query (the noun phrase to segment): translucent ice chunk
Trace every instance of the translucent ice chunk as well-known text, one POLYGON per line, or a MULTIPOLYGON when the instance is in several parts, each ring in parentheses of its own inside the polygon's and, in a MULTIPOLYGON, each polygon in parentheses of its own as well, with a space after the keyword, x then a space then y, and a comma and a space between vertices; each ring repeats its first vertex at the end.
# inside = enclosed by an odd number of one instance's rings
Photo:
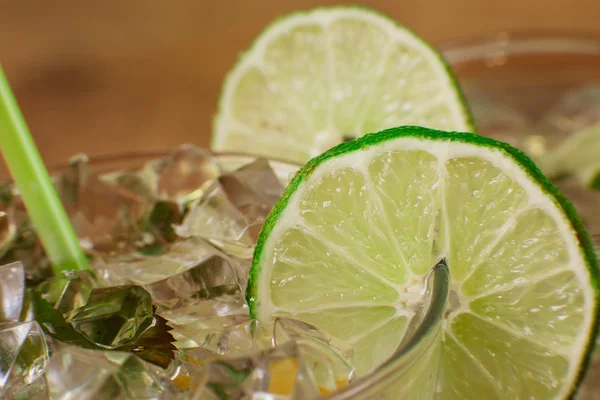
POLYGON ((44 278, 50 274, 49 264, 43 252, 42 248, 29 220, 23 204, 18 195, 18 190, 8 183, 0 183, 0 265, 6 264, 19 261, 23 263, 25 270, 25 274, 30 281, 36 281, 44 278))
POLYGON ((8 399, 21 400, 51 400, 45 374, 41 374, 30 383, 28 384, 16 382, 8 388, 3 395, 8 399))
POLYGON ((79 154, 72 157, 71 158, 66 168, 61 171, 59 175, 55 178, 57 191, 64 202, 71 204, 78 204, 80 201, 80 196, 89 178, 90 173, 89 168, 89 162, 88 157, 84 154, 79 154))
POLYGON ((216 246, 233 255, 244 258, 250 258, 254 244, 264 221, 271 209, 283 192, 283 187, 265 159, 259 159, 237 170, 219 177, 207 187, 202 197, 197 200, 191 207, 189 212, 182 225, 177 227, 176 231, 180 236, 187 237, 192 236, 204 238, 216 246))
POLYGON ((57 178, 59 192, 84 247, 88 250, 106 254, 121 253, 173 241, 176 237, 172 225, 181 223, 182 210, 180 205, 168 199, 160 200, 158 196, 159 177, 151 165, 138 170, 125 170, 98 174, 90 173, 86 156, 79 156, 72 159, 68 166, 57 178))
POLYGON ((152 296, 154 303, 168 309, 179 309, 203 299, 209 299, 224 295, 231 295, 239 292, 238 276, 246 273, 246 271, 238 271, 234 262, 222 253, 204 241, 195 239, 177 242, 169 246, 160 254, 152 256, 138 256, 117 258, 104 267, 120 277, 133 284, 143 286, 152 296))
POLYGON ((353 351, 352 346, 324 332, 320 331, 315 327, 306 323, 288 318, 278 318, 275 322, 273 332, 273 339, 275 346, 291 341, 296 342, 303 360, 311 371, 317 383, 321 390, 330 391, 349 383, 354 376, 354 369, 351 363, 353 351))
POLYGON ((219 316, 213 317, 198 317, 193 319, 187 314, 183 320, 177 318, 177 315, 171 315, 170 324, 173 329, 172 334, 176 340, 175 345, 179 348, 183 348, 204 347, 216 353, 219 346, 221 336, 227 335, 228 331, 239 328, 239 325, 244 325, 250 321, 247 309, 241 308, 235 308, 219 316))
POLYGON ((206 190, 203 196, 192 205, 189 212, 181 225, 175 228, 177 234, 183 237, 198 237, 209 241, 217 247, 226 251, 231 249, 235 255, 240 255, 244 257, 251 257, 253 241, 248 231, 249 223, 244 215, 230 200, 225 190, 218 181, 214 181, 206 190))
POLYGON ((0 185, 0 265, 16 262, 21 262, 24 267, 26 278, 31 282, 38 282, 52 275, 49 262, 46 256, 28 217, 23 204, 18 197, 14 197, 8 206, 3 209, 2 190, 2 185, 0 185))
POLYGON ((22 311, 25 292, 25 274, 23 264, 19 262, 15 262, 7 265, 0 266, 0 321, 16 321, 20 319, 22 311))
POLYGON ((11 247, 17 237, 17 227, 14 207, 12 203, 12 190, 10 185, 5 183, 0 183, 0 261, 11 247))
POLYGON ((201 239, 192 238, 169 245, 163 253, 151 256, 118 257, 103 267, 103 276, 110 276, 109 282, 124 283, 140 285, 152 295, 154 304, 159 306, 159 313, 170 322, 178 347, 200 347, 208 335, 221 332, 227 328, 249 320, 248 311, 241 288, 242 280, 247 276, 247 270, 240 269, 237 260, 228 257, 201 239))
POLYGON ((197 341, 203 342, 207 330, 214 329, 219 330, 230 324, 235 324, 248 319, 248 311, 243 296, 242 288, 247 276, 247 270, 236 260, 228 257, 201 239, 192 238, 169 245, 163 253, 152 256, 121 257, 102 267, 106 272, 102 276, 110 276, 113 283, 132 283, 144 287, 152 296, 154 304, 158 305, 160 314, 171 322, 181 347, 182 342, 192 341, 187 346, 198 346, 197 341), (193 337, 186 337, 190 331, 193 337), (183 327, 190 324, 194 326, 183 327))
POLYGON ((203 383, 195 385, 186 395, 185 400, 198 399, 221 399, 223 398, 232 399, 253 398, 251 397, 244 397, 247 392, 242 386, 243 381, 248 377, 254 366, 254 360, 246 357, 237 359, 227 360, 216 360, 205 365, 203 373, 203 383))
POLYGON ((209 333, 202 344, 202 347, 216 354, 230 358, 250 355, 266 349, 270 348, 270 344, 267 338, 266 328, 262 326, 255 320, 249 320, 237 325, 232 326, 220 331, 209 333))
POLYGON ((284 188, 267 160, 262 158, 258 158, 253 162, 242 167, 229 174, 224 175, 222 181, 226 186, 227 179, 233 179, 243 184, 249 188, 255 193, 260 196, 263 202, 268 208, 272 208, 282 195, 284 188))
POLYGON ((224 171, 216 158, 209 152, 192 145, 184 145, 173 152, 167 157, 161 160, 155 161, 150 164, 157 176, 157 194, 159 198, 180 201, 187 200, 196 196, 200 195, 205 184, 221 175, 224 171))
POLYGON ((60 343, 56 347, 47 369, 46 375, 51 396, 55 400, 117 399, 121 400, 148 399, 175 399, 179 391, 171 382, 166 372, 160 368, 144 361, 130 353, 111 351, 88 350, 60 343))
POLYGON ((295 342, 290 341, 279 347, 258 353, 250 357, 245 357, 230 359, 219 359, 203 363, 203 368, 202 372, 203 384, 194 386, 186 395, 185 399, 200 399, 217 397, 215 398, 244 399, 315 399, 319 397, 321 392, 315 381, 311 371, 302 357, 295 342))
POLYGON ((319 397, 320 391, 311 370, 295 342, 289 342, 260 355, 255 360, 254 368, 241 385, 248 395, 254 396, 264 394, 274 395, 292 399, 315 399, 319 397))
MULTIPOLYGON (((216 360, 218 356, 211 352, 203 348, 189 348, 191 349, 178 350, 173 361, 168 367, 167 372, 171 380, 182 392, 199 393, 201 387, 206 384, 206 365, 211 361, 216 360)), ((191 396, 190 399, 197 399, 198 397, 191 396)))
POLYGON ((34 320, 27 322, 16 322, 0 323, 0 398, 4 398, 3 393, 14 392, 36 381, 44 372, 49 359, 47 343, 41 328, 34 320))
POLYGON ((142 228, 145 232, 149 232, 158 240, 163 243, 169 243, 178 238, 174 230, 174 226, 181 223, 183 216, 179 205, 172 201, 159 200, 155 203, 146 215, 144 219, 142 228))
POLYGON ((111 185, 109 181, 103 181, 99 175, 92 174, 88 171, 89 167, 85 156, 79 156, 72 159, 67 168, 59 175, 57 188, 76 231, 78 236, 94 249, 101 252, 109 252, 125 248, 136 230, 136 222, 151 205, 150 200, 137 195, 132 191, 120 186, 111 185))
POLYGON ((61 276, 48 279, 36 287, 36 291, 40 294, 43 299, 47 301, 63 314, 85 305, 89 298, 92 289, 98 287, 93 271, 70 271, 61 276))

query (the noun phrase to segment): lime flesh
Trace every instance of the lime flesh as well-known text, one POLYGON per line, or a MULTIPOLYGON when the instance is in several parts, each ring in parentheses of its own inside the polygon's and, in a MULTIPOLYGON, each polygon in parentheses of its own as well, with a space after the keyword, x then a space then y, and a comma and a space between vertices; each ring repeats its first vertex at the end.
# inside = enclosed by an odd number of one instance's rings
POLYGON ((439 54, 414 34, 390 19, 371 10, 355 7, 334 7, 295 13, 279 19, 263 32, 226 78, 213 131, 213 149, 220 151, 241 151, 299 162, 304 162, 346 139, 359 137, 365 133, 400 125, 420 125, 433 128, 466 131, 474 130, 470 113, 452 74, 439 54))
POLYGON ((338 146, 311 161, 298 173, 267 220, 257 244, 247 295, 252 315, 264 323, 277 316, 289 316, 311 323, 355 346, 354 364, 361 375, 373 370, 396 350, 416 309, 426 273, 441 259, 445 259, 450 270, 454 300, 446 311, 439 382, 442 398, 523 398, 565 398, 574 391, 585 367, 595 335, 598 298, 598 269, 591 245, 571 205, 521 152, 505 144, 470 134, 442 132, 416 127, 391 129, 338 146))

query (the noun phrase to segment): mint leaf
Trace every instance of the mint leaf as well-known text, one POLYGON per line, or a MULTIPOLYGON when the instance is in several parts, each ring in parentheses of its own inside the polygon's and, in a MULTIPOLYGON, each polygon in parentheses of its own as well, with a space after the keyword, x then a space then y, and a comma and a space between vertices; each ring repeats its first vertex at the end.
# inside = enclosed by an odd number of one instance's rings
POLYGON ((149 362, 162 367, 167 368, 174 356, 175 346, 172 344, 175 340, 170 331, 173 329, 167 324, 167 320, 156 313, 156 306, 153 306, 153 313, 154 319, 152 323, 139 337, 135 342, 118 347, 116 350, 132 352, 141 358, 149 362))
POLYGON ((88 349, 108 351, 117 351, 130 352, 147 361, 166 369, 174 357, 175 346, 171 343, 175 340, 170 332, 172 329, 164 318, 156 314, 156 306, 152 307, 153 320, 149 327, 142 332, 137 339, 129 343, 110 349, 99 346, 74 328, 59 311, 54 308, 49 302, 42 298, 39 292, 32 290, 30 293, 35 315, 35 319, 42 327, 47 334, 62 342, 88 349))

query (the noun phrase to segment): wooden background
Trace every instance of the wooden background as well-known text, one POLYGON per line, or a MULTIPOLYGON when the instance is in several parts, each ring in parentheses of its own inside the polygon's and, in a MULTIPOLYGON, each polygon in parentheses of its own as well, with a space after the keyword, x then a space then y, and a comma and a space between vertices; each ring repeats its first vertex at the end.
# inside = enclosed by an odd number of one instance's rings
MULTIPOLYGON (((98 154, 117 151, 158 149, 186 142, 207 145, 221 81, 241 50, 245 49, 262 28, 275 17, 292 10, 339 3, 331 0, 241 0, 217 1, 189 0, 0 0, 0 58, 46 162, 53 163, 66 159, 75 152, 98 154)), ((434 43, 496 30, 552 30, 600 33, 600 0, 403 0, 356 1, 386 12, 434 43)), ((0 175, 6 173, 0 161, 0 175)))

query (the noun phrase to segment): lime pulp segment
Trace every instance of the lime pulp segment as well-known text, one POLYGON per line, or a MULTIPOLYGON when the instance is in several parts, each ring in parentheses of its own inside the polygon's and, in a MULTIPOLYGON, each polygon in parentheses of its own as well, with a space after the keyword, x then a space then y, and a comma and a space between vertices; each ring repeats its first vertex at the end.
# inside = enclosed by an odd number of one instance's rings
POLYGON ((435 131, 414 126, 388 130, 337 146, 311 161, 298 173, 267 220, 257 243, 247 295, 252 315, 264 323, 277 316, 290 316, 310 323, 355 346, 354 362, 359 374, 370 372, 395 351, 415 310, 426 273, 440 260, 445 258, 451 273, 451 287, 457 300, 446 312, 439 386, 445 398, 479 398, 483 392, 490 398, 564 398, 574 391, 586 363, 595 336, 598 295, 598 269, 591 245, 571 205, 523 154, 508 145, 471 134, 435 131))
POLYGON ((300 162, 304 162, 346 139, 395 126, 412 124, 461 131, 474 131, 470 113, 454 77, 440 55, 420 38, 388 17, 367 9, 355 7, 335 7, 295 13, 281 18, 264 30, 226 78, 213 131, 213 149, 220 151, 243 151, 300 162))

